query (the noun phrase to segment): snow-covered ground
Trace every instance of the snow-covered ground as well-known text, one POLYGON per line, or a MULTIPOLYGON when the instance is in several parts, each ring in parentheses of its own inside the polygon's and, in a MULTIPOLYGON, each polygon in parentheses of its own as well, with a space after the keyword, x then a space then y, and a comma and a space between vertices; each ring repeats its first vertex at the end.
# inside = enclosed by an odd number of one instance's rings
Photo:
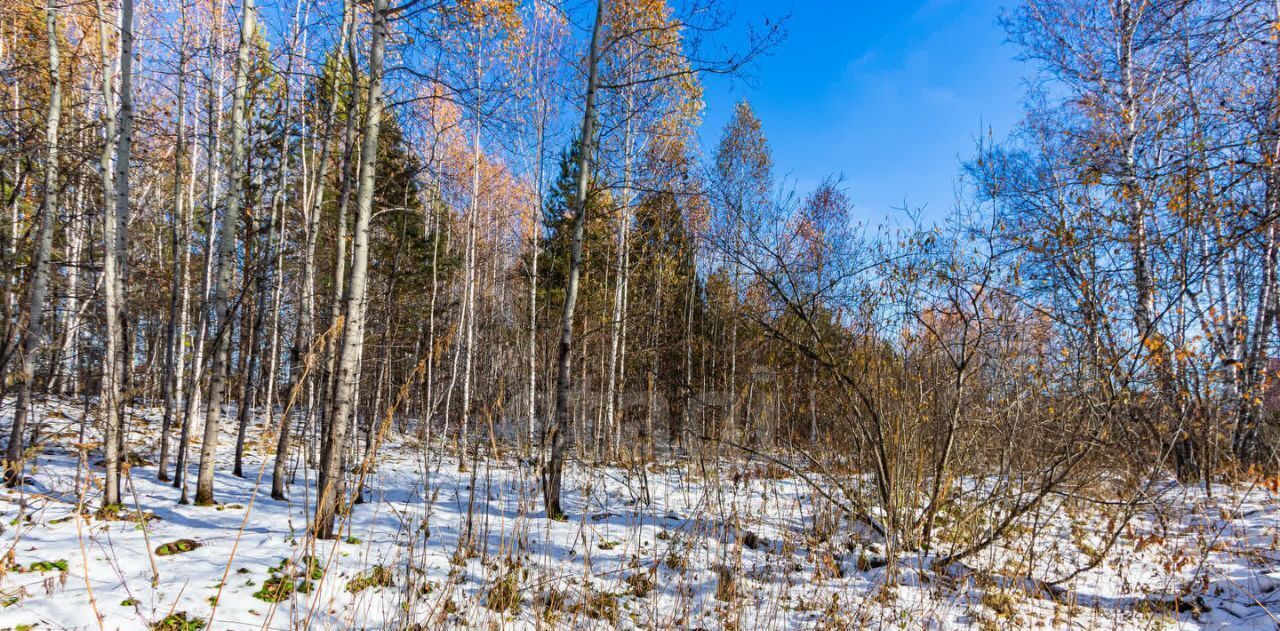
POLYGON ((289 502, 270 500, 270 461, 261 479, 263 445, 252 440, 243 480, 229 474, 233 434, 224 431, 220 451, 227 463, 216 475, 217 507, 178 505, 179 491, 155 480, 156 411, 137 410, 130 439, 138 457, 128 476, 125 518, 107 521, 91 515, 99 502, 100 455, 79 450, 81 407, 70 401, 49 403, 42 413, 48 443, 30 468, 31 483, 0 495, 0 629, 197 629, 203 620, 209 629, 463 628, 828 629, 864 628, 1278 628, 1273 612, 1280 612, 1280 500, 1265 488, 1205 490, 1166 486, 1156 502, 1132 522, 1102 563, 1050 592, 1021 579, 1027 567, 1078 566, 1102 548, 1108 516, 1079 502, 1059 502, 1020 532, 1020 538, 943 570, 914 555, 900 560, 894 572, 879 566, 875 543, 847 526, 825 535, 814 526, 816 500, 802 481, 760 464, 687 462, 637 469, 572 466, 566 478, 566 522, 545 519, 534 471, 516 459, 480 462, 465 473, 441 446, 394 440, 382 448, 367 482, 365 503, 355 506, 337 542, 308 539, 309 488, 301 468, 289 502))

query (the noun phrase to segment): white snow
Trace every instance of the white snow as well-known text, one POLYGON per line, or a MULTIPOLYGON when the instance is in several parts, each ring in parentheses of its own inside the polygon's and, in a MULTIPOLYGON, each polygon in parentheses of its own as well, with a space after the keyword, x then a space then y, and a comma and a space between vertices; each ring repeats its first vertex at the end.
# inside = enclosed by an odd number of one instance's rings
MULTIPOLYGON (((145 629, 179 612, 219 629, 457 628, 838 629, 871 626, 897 628, 1277 628, 1272 612, 1280 610, 1280 500, 1266 488, 1186 488, 1166 483, 1099 566, 1065 583, 1055 598, 1025 579, 1027 567, 1039 578, 1082 563, 1101 548, 1107 529, 1106 509, 1060 499, 1044 508, 1017 538, 949 568, 933 568, 929 557, 909 555, 899 560, 891 582, 886 568, 866 563, 878 550, 876 542, 847 524, 826 537, 813 529, 817 501, 799 478, 775 475, 761 464, 689 462, 629 469, 572 464, 566 478, 567 522, 546 520, 534 470, 516 458, 486 459, 465 473, 444 446, 397 440, 383 446, 367 482, 365 503, 354 506, 339 541, 310 541, 306 533, 310 507, 302 468, 287 503, 270 499, 270 464, 262 475, 262 441, 253 441, 243 480, 229 474, 234 427, 224 428, 216 486, 219 508, 178 505, 179 491, 156 480, 153 465, 132 466, 125 491, 126 509, 155 515, 148 520, 99 520, 100 454, 78 450, 82 405, 54 400, 43 408, 45 447, 29 467, 30 485, 0 491, 0 622, 0 629, 145 629), (273 603, 255 597, 270 578, 287 575, 313 588, 273 603), (200 544, 193 550, 159 557, 154 550, 185 538, 200 544), (304 576, 309 554, 324 571, 318 579, 304 576), (94 478, 80 495, 87 465, 94 478), (1196 607, 1162 605, 1176 597, 1196 607), (469 534, 470 554, 458 543, 469 534)), ((154 462, 159 413, 135 409, 130 436, 133 451, 154 462)))

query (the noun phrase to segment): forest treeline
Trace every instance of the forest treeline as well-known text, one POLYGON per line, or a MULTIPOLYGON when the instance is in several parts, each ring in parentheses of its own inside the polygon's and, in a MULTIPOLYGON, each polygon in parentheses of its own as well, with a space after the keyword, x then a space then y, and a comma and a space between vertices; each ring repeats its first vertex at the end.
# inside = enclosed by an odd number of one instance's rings
POLYGON ((960 560, 1002 537, 1047 497, 1111 491, 1132 499, 1160 475, 1205 484, 1275 467, 1280 189, 1280 6, 1269 0, 1028 0, 1002 16, 1012 48, 1031 68, 1024 117, 1009 137, 981 136, 965 165, 956 207, 930 225, 905 212, 880 225, 862 223, 839 177, 809 191, 790 190, 774 166, 765 126, 743 101, 715 141, 699 142, 703 76, 741 72, 784 40, 785 19, 742 25, 726 2, 694 1, 359 0, 256 4, 254 0, 3 1, 0 185, 0 383, 11 408, 5 479, 15 486, 45 438, 32 404, 44 396, 82 397, 102 456, 101 507, 121 505, 122 471, 136 449, 155 456, 155 473, 199 505, 216 503, 217 450, 234 451, 234 474, 252 476, 247 460, 267 466, 274 499, 288 499, 291 480, 315 481, 313 533, 324 539, 361 491, 359 481, 391 435, 443 446, 465 467, 475 458, 515 454, 536 460, 548 517, 561 518, 561 477, 567 461, 635 467, 713 454, 757 458, 809 480, 831 514, 864 522, 896 549, 940 549, 960 560), (136 406, 163 410, 145 445, 136 406))

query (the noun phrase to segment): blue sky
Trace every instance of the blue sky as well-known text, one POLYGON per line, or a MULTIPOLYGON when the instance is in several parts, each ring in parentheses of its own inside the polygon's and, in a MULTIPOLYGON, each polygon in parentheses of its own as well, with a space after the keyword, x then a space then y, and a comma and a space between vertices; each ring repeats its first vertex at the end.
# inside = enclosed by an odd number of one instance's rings
POLYGON ((1000 139, 1009 133, 1020 117, 1024 78, 1030 69, 1015 59, 1017 51, 1007 43, 997 19, 1008 0, 922 0, 909 2, 846 0, 743 0, 738 3, 737 20, 760 23, 762 17, 790 13, 787 38, 770 55, 753 65, 745 79, 705 78, 707 105, 702 132, 703 146, 710 156, 735 101, 746 98, 761 119, 774 152, 775 172, 803 193, 830 176, 843 176, 846 189, 856 205, 855 218, 876 222, 892 214, 898 206, 925 207, 925 220, 942 218, 953 205, 961 162, 974 153, 975 139, 989 128, 1000 139))

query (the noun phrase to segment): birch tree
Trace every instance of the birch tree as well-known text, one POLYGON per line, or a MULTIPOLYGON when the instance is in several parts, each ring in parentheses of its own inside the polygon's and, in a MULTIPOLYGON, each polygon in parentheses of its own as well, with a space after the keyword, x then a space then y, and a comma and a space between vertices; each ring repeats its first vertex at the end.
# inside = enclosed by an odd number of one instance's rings
POLYGON ((23 473, 25 424, 31 412, 32 383, 34 376, 34 356, 42 343, 44 335, 44 307, 49 281, 51 255, 55 222, 58 209, 59 177, 59 129, 62 112, 62 84, 60 68, 58 9, 51 1, 45 9, 50 85, 49 103, 46 115, 43 189, 28 294, 28 301, 18 360, 18 396, 5 458, 5 481, 11 486, 21 483, 23 473))
POLYGON ((179 22, 178 65, 175 108, 176 112, 173 185, 174 206, 171 218, 172 271, 168 320, 166 328, 163 388, 164 409, 160 437, 160 451, 157 466, 157 477, 162 481, 169 481, 170 435, 180 397, 182 352, 184 310, 182 296, 186 279, 188 225, 186 219, 184 170, 186 157, 186 112, 187 22, 186 5, 182 4, 179 22))
POLYGON ((571 417, 570 400, 574 316, 581 270, 583 237, 590 186, 590 177, 596 132, 595 107, 601 39, 601 25, 605 18, 605 0, 597 0, 591 38, 587 56, 587 77, 586 94, 581 129, 574 203, 575 214, 564 304, 562 308, 556 366, 555 401, 553 423, 544 437, 545 459, 541 476, 545 510, 548 518, 563 519, 565 515, 561 505, 561 489, 571 417))
POLYGON ((236 309, 229 299, 234 270, 237 234, 244 192, 245 146, 245 103, 250 56, 256 28, 256 10, 254 0, 245 0, 242 7, 239 46, 238 44, 231 117, 231 165, 229 176, 230 185, 219 236, 218 261, 213 292, 212 309, 217 318, 210 324, 218 326, 208 334, 212 344, 209 393, 206 404, 205 421, 195 500, 196 505, 214 505, 214 480, 219 423, 225 395, 227 366, 230 349, 230 323, 236 309))
POLYGON ((372 10, 372 33, 369 52, 369 75, 364 116, 362 144, 358 170, 356 198, 356 218, 352 244, 353 252, 351 273, 345 296, 345 312, 337 366, 337 386, 323 446, 314 528, 319 539, 331 539, 336 536, 335 525, 336 516, 342 505, 342 464, 341 451, 346 440, 347 418, 352 413, 358 380, 357 372, 363 347, 368 277, 369 232, 375 183, 379 131, 383 107, 382 80, 389 14, 388 0, 374 0, 372 10))

